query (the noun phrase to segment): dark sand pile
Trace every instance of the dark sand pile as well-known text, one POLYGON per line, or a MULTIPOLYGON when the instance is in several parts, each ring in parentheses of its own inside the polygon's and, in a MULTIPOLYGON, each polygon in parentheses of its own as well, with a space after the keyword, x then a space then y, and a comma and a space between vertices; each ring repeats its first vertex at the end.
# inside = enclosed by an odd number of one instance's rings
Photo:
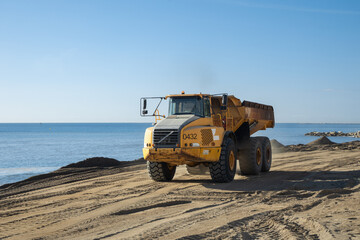
POLYGON ((320 138, 313 141, 307 144, 308 145, 321 145, 336 144, 330 140, 325 136, 323 136, 321 137, 320 138))
POLYGON ((94 158, 89 158, 79 162, 70 164, 66 166, 62 167, 63 168, 75 168, 94 167, 112 167, 121 165, 121 162, 117 160, 112 158, 98 157, 92 157, 94 158))

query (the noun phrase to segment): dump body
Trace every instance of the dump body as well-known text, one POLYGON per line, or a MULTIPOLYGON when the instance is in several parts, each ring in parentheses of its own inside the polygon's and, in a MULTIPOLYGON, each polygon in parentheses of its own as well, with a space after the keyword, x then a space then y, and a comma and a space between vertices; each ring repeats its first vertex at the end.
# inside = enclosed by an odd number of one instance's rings
POLYGON ((238 98, 228 95, 226 107, 222 103, 222 97, 213 95, 203 94, 180 94, 165 96, 171 99, 170 108, 173 114, 160 121, 153 127, 147 129, 145 133, 143 153, 144 159, 153 162, 161 162, 168 163, 170 167, 185 164, 191 166, 195 166, 201 163, 209 163, 219 161, 220 156, 223 145, 226 138, 231 138, 235 144, 237 149, 240 150, 243 143, 247 141, 251 135, 260 130, 274 127, 275 122, 274 117, 273 107, 266 105, 245 101, 241 102, 238 98), (183 105, 175 105, 180 101, 186 107, 187 101, 181 101, 185 99, 192 100, 197 98, 194 108, 197 108, 190 114, 176 114, 176 108, 183 105))
POLYGON ((211 105, 213 113, 213 121, 216 126, 221 126, 220 115, 222 119, 226 118, 226 123, 225 127, 226 131, 231 131, 235 132, 244 122, 248 123, 250 127, 250 135, 251 135, 259 130, 264 130, 267 128, 273 128, 275 124, 274 117, 273 107, 271 106, 257 103, 246 101, 241 102, 239 99, 233 96, 229 96, 228 99, 229 99, 226 111, 221 111, 220 107, 221 99, 220 97, 212 97, 211 100, 212 104, 211 105))

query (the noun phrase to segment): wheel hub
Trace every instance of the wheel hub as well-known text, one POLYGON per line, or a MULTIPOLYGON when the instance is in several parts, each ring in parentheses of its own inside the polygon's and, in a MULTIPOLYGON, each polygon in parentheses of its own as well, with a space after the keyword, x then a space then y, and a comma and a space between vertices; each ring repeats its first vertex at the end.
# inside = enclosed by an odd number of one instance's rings
POLYGON ((266 153, 266 160, 269 164, 270 162, 270 148, 267 148, 266 153))
POLYGON ((231 151, 229 157, 229 167, 231 171, 233 171, 235 166, 235 157, 233 151, 231 151))
POLYGON ((262 149, 258 148, 256 154, 256 161, 258 166, 260 166, 261 162, 261 150, 262 149))

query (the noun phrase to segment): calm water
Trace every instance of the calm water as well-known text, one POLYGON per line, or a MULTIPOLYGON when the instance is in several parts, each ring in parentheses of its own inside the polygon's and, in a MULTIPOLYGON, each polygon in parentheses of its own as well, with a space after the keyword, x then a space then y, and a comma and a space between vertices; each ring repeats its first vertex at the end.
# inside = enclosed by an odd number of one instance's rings
POLYGON ((133 160, 142 157, 143 140, 145 129, 152 124, 140 123, 128 123, 64 124, 0 124, 0 185, 5 183, 18 181, 37 174, 52 171, 62 166, 83 160, 90 157, 100 156, 114 158, 118 160, 125 161, 133 160))
MULTIPOLYGON (((18 181, 29 177, 38 174, 52 171, 62 166, 83 160, 90 157, 99 156, 114 158, 118 160, 125 161, 133 160, 142 157, 143 138, 145 129, 152 125, 147 123, 116 123, 74 124, 0 124, 0 185, 6 183, 18 181)), ((360 130, 360 124, 284 124, 277 124, 275 128, 264 131, 260 131, 257 135, 263 135, 267 136, 271 139, 275 138, 280 142, 286 145, 291 144, 305 144, 318 138, 304 135, 306 132, 315 131, 335 131, 352 132, 360 130)), ((355 140, 354 138, 342 137, 332 137, 331 140, 338 143, 355 140)))

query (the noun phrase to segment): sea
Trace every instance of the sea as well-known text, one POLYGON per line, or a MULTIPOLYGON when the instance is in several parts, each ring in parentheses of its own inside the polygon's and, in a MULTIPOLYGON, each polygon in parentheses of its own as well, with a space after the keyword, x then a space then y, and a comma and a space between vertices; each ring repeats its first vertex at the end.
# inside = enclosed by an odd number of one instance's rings
MULTIPOLYGON (((142 157, 142 152, 144 133, 146 128, 153 125, 150 123, 0 123, 0 185, 23 180, 32 176, 53 171, 63 166, 93 157, 105 157, 112 158, 122 161, 131 161, 142 157)), ((267 136, 271 139, 275 139, 284 145, 297 144, 306 144, 318 138, 319 137, 305 136, 306 132, 317 131, 323 132, 330 131, 355 132, 360 130, 360 124, 319 124, 277 123, 275 128, 257 132, 254 136, 267 136)), ((358 140, 350 137, 328 137, 331 141, 339 143, 358 140)))

